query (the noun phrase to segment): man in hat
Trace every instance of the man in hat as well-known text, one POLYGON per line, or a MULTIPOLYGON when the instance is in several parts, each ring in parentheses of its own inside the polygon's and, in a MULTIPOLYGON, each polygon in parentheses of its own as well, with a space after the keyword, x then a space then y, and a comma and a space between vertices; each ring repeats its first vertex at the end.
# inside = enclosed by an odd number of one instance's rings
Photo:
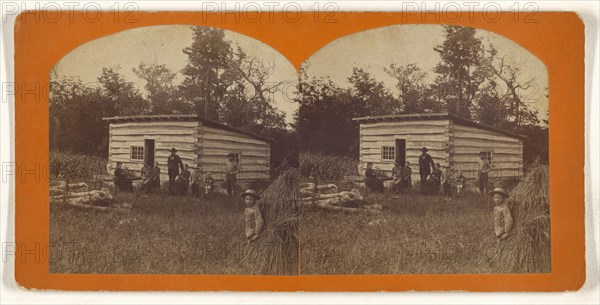
POLYGON ((171 154, 168 158, 168 162, 167 167, 168 167, 169 185, 169 194, 173 194, 174 193, 173 188, 173 183, 176 179, 180 172, 180 168, 182 172, 184 168, 183 163, 180 157, 176 154, 177 150, 174 148, 171 149, 171 154))
POLYGON ((236 160, 235 155, 234 153, 229 153, 227 157, 228 159, 228 163, 226 164, 225 171, 225 181, 224 181, 227 191, 228 195, 231 196, 233 195, 236 187, 236 178, 239 168, 239 166, 236 160))
POLYGON ((428 149, 426 147, 422 147, 421 152, 422 150, 422 153, 419 157, 419 163, 420 185, 420 193, 423 194, 425 193, 425 185, 428 177, 431 173, 433 166, 434 168, 434 163, 432 157, 427 153, 428 149))
POLYGON ((489 189, 489 179, 488 174, 490 170, 491 172, 491 166, 489 161, 488 161, 484 152, 480 152, 480 159, 478 163, 478 181, 480 193, 483 197, 489 189))

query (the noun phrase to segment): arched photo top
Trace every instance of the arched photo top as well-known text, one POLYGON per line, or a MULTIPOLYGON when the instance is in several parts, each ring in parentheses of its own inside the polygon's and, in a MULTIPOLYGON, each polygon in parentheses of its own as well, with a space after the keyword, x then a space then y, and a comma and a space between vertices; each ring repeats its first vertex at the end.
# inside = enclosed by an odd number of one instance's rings
MULTIPOLYGON (((436 103, 430 107, 410 109, 405 103, 398 109, 387 109, 404 113, 427 112, 457 112, 452 109, 444 109, 444 105, 457 106, 452 99, 467 100, 474 108, 462 111, 476 112, 478 94, 487 94, 496 90, 495 97, 505 99, 512 96, 518 96, 521 102, 533 113, 526 114, 544 126, 548 118, 548 75, 546 65, 533 54, 512 40, 486 30, 459 26, 435 25, 395 25, 358 32, 335 40, 311 56, 301 67, 301 81, 305 82, 311 79, 326 79, 341 88, 356 89, 356 83, 370 79, 375 83, 379 83, 395 99, 402 99, 402 86, 406 89, 408 84, 424 86, 433 90, 440 109, 435 109, 436 103), (453 92, 455 86, 451 83, 460 81, 465 85, 462 91, 453 92)), ((471 119, 485 121, 475 113, 463 114, 471 119)))

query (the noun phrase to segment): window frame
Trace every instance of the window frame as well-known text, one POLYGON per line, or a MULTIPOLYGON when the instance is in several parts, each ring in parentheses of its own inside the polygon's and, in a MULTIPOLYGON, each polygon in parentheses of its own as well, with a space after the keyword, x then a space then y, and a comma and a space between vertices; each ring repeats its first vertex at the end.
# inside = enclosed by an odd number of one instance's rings
POLYGON ((145 148, 142 144, 142 146, 138 145, 130 145, 130 160, 133 161, 144 161, 144 152, 145 148), (140 154, 141 152, 141 158, 134 158, 134 156, 136 156, 140 154))
POLYGON ((396 159, 396 147, 394 146, 386 145, 382 145, 381 148, 381 161, 386 162, 394 162, 396 159), (387 156, 391 156, 391 158, 384 158, 387 156))

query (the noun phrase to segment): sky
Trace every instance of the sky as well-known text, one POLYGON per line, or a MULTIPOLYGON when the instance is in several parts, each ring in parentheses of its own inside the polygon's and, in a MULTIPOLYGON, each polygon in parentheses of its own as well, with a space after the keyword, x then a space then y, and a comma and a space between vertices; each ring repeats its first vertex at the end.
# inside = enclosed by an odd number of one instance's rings
MULTIPOLYGON (((192 41, 192 31, 189 25, 170 25, 168 26, 155 26, 138 28, 117 33, 94 40, 80 46, 73 50, 65 56, 55 65, 54 70, 59 77, 73 77, 81 79, 84 83, 95 83, 102 72, 102 68, 120 66, 120 72, 126 80, 135 83, 140 91, 145 94, 144 86, 146 82, 133 73, 132 69, 137 67, 141 62, 165 64, 172 72, 177 72, 184 68, 187 62, 187 55, 183 54, 182 49, 191 45, 192 41)), ((276 107, 284 112, 288 123, 293 120, 293 114, 299 106, 292 100, 298 80, 296 69, 288 60, 275 50, 263 43, 250 37, 225 30, 225 38, 239 46, 250 56, 258 58, 267 63, 275 64, 276 68, 269 81, 274 83, 282 81, 288 81, 289 85, 283 89, 283 93, 279 93, 274 96, 276 107)), ((177 83, 182 81, 183 77, 179 77, 174 81, 177 83)))
MULTIPOLYGON (((414 63, 424 72, 428 73, 427 82, 432 82, 435 77, 433 70, 440 58, 433 48, 444 42, 444 31, 441 25, 395 25, 356 33, 337 39, 321 49, 310 57, 303 65, 306 70, 308 77, 330 77, 332 81, 343 87, 351 86, 348 80, 354 67, 362 68, 371 73, 375 79, 383 82, 385 86, 393 92, 397 93, 395 80, 383 71, 383 67, 389 67, 390 63, 405 64, 414 63)), ((494 33, 478 29, 476 36, 482 39, 484 46, 491 44, 497 49, 499 56, 506 55, 507 62, 520 66, 522 70, 519 80, 526 81, 533 78, 535 85, 524 93, 529 106, 538 111, 539 119, 547 119, 548 103, 547 93, 548 79, 547 70, 544 64, 531 53, 511 40, 494 33)))

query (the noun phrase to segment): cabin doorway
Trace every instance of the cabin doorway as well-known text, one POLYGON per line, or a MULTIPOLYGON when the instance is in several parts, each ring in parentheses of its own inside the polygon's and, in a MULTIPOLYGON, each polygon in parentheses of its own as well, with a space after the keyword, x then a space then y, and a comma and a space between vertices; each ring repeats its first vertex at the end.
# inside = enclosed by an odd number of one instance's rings
POLYGON ((153 139, 145 139, 144 142, 144 162, 145 164, 154 165, 155 161, 155 140, 153 139))
POLYGON ((406 140, 404 139, 396 139, 395 142, 395 156, 396 156, 395 160, 400 166, 404 166, 406 162, 406 140))

